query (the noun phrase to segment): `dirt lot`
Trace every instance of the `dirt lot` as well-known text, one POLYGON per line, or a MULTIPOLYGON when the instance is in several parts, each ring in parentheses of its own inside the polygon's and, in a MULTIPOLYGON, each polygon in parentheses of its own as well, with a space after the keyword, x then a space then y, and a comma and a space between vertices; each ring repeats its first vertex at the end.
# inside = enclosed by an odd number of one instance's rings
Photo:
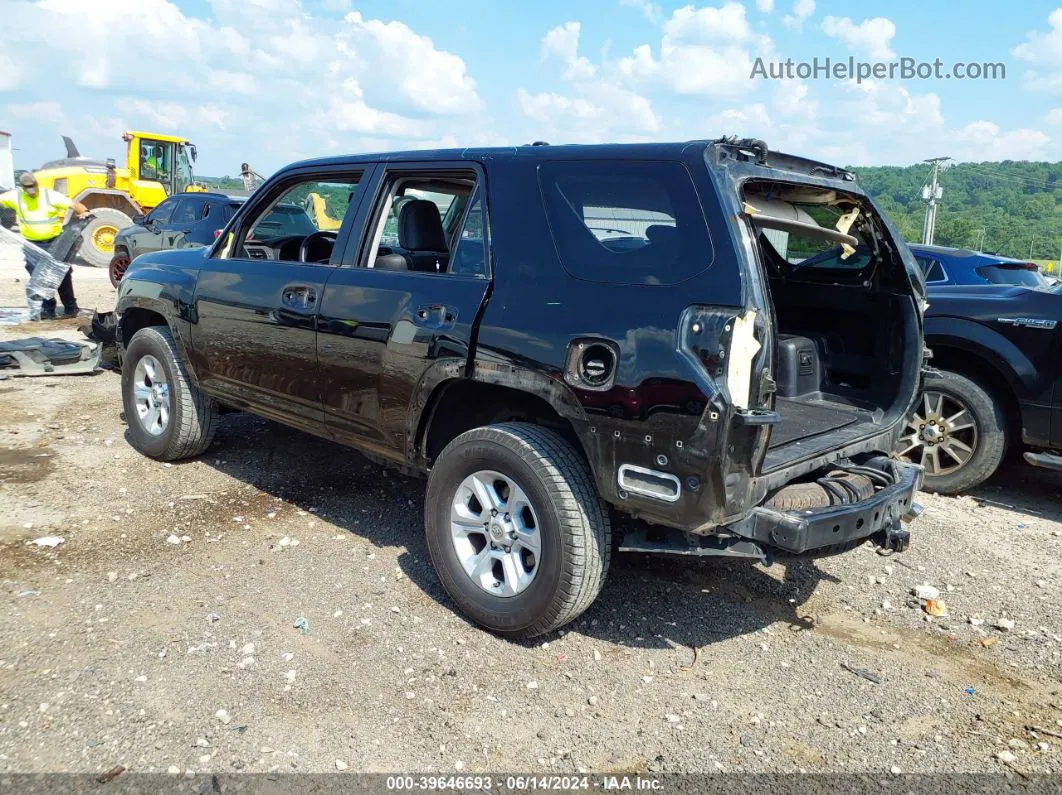
MULTIPOLYGON (((1042 773, 1062 769, 1061 479, 1011 463, 992 483, 961 499, 927 495, 909 552, 886 558, 867 546, 841 557, 766 567, 742 563, 619 556, 598 602, 575 624, 536 643, 513 644, 484 633, 456 617, 430 566, 421 529, 423 483, 381 471, 353 452, 239 413, 225 416, 214 447, 198 460, 170 466, 138 456, 125 441, 117 374, 0 381, 0 771, 104 771, 121 764, 133 771, 521 771, 978 772, 1042 773), (939 587, 950 615, 931 619, 909 594, 923 582, 939 587), (31 541, 52 534, 66 539, 56 549, 39 548, 31 541), (1014 620, 1010 631, 995 627, 1001 617, 1014 620)), ((112 293, 101 271, 77 270, 82 305, 106 307, 112 293)), ((22 302, 17 263, 0 263, 0 306, 22 302)), ((38 331, 0 326, 5 339, 38 331)), ((71 322, 41 326, 74 335, 71 322)))

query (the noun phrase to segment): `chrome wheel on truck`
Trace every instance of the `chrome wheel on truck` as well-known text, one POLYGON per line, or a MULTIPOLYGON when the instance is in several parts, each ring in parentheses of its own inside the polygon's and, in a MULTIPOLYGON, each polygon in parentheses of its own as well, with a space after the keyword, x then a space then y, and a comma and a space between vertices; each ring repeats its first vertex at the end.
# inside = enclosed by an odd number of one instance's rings
POLYGON ((951 371, 940 371, 926 377, 924 391, 908 419, 904 433, 893 450, 903 460, 922 465, 925 469, 924 490, 952 494, 974 487, 992 475, 1002 460, 1006 443, 1006 426, 1002 409, 985 388, 970 378, 951 371))

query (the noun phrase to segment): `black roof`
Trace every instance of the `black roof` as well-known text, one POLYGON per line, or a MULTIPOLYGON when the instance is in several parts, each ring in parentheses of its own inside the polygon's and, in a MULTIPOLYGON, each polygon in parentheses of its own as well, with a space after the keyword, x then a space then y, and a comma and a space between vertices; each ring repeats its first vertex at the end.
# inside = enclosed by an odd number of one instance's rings
MULTIPOLYGON (((730 145, 734 142, 723 142, 718 139, 699 139, 675 142, 584 144, 567 144, 555 145, 539 143, 531 145, 500 147, 483 147, 355 153, 344 155, 307 159, 290 164, 289 168, 340 165, 355 160, 370 160, 376 162, 432 161, 452 161, 486 159, 529 158, 536 159, 574 159, 590 157, 605 159, 676 159, 689 149, 703 150, 714 144, 730 145)), ((789 162, 810 166, 829 164, 772 150, 770 156, 783 158, 789 162)))

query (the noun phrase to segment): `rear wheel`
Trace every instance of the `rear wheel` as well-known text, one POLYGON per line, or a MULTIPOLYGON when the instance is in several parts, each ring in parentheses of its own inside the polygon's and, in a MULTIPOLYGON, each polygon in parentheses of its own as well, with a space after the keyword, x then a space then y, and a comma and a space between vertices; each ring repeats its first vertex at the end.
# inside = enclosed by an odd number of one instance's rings
POLYGON ((924 391, 895 450, 900 458, 925 467, 924 486, 925 490, 948 494, 955 494, 976 486, 992 475, 1001 463, 1006 448, 1006 422, 1001 406, 987 390, 974 380, 951 371, 939 371, 938 375, 926 376, 924 391))
POLYGON ((81 234, 81 245, 78 253, 86 263, 95 267, 108 267, 115 252, 114 246, 116 234, 121 230, 132 225, 132 217, 119 210, 103 207, 91 209, 93 217, 86 225, 81 234))
POLYGON ((442 451, 430 473, 425 508, 426 535, 431 558, 445 589, 465 616, 492 631, 513 638, 530 638, 553 630, 575 619, 593 602, 602 587, 611 552, 609 520, 585 460, 571 445, 552 431, 525 423, 506 423, 474 429, 459 436, 442 451))

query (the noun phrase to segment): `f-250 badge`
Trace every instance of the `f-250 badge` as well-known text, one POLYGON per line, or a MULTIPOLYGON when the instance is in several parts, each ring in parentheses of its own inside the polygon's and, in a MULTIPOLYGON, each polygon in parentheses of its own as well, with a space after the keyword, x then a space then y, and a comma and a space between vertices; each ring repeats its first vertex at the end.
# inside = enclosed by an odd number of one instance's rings
POLYGON ((1057 320, 1030 318, 1009 318, 999 317, 996 321, 1001 324, 1050 330, 1055 328, 1057 324, 1057 320))

